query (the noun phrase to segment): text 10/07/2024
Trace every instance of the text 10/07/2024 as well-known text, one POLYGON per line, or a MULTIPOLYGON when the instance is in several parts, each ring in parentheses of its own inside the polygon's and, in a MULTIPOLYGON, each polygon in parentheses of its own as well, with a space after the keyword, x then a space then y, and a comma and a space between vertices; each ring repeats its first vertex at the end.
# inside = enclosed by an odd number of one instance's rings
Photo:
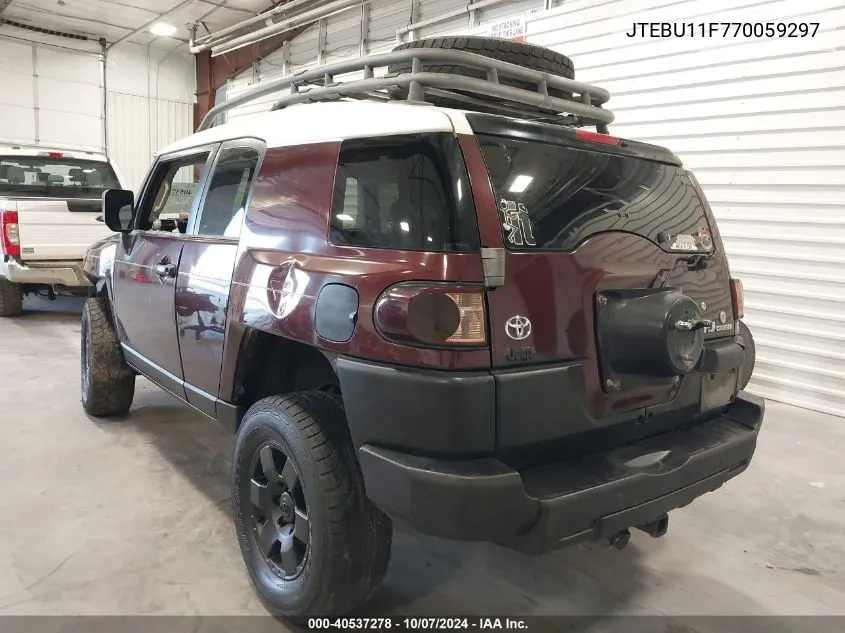
POLYGON ((631 29, 624 34, 628 37, 651 38, 680 38, 687 37, 720 38, 796 38, 815 37, 819 29, 820 23, 793 22, 710 22, 706 23, 682 22, 673 23, 667 22, 638 22, 633 24, 631 29))

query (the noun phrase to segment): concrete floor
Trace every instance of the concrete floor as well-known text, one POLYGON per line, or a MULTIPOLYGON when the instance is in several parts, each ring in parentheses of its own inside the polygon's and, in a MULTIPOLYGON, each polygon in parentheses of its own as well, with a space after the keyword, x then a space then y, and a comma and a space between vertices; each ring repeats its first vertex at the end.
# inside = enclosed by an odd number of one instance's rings
MULTIPOLYGON (((28 300, 25 317, 0 323, 0 614, 257 614, 265 612, 250 588, 230 523, 228 476, 232 438, 141 379, 129 417, 112 423, 88 420, 79 403, 79 300, 28 300)), ((727 486, 672 514, 668 536, 655 541, 638 532, 622 553, 596 545, 570 548, 533 559, 492 545, 445 542, 397 529, 391 566, 384 586, 368 611, 372 614, 727 614, 845 614, 845 468, 845 420, 770 402, 757 453, 749 470, 727 486)))

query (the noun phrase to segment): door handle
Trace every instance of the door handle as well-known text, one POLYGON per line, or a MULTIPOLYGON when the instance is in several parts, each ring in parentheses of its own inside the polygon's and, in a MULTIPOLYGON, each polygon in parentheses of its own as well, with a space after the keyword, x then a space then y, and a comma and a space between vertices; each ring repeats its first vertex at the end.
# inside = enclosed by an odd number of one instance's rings
POLYGON ((170 262, 168 258, 164 258, 161 262, 153 267, 154 272, 161 278, 175 278, 177 266, 170 262))

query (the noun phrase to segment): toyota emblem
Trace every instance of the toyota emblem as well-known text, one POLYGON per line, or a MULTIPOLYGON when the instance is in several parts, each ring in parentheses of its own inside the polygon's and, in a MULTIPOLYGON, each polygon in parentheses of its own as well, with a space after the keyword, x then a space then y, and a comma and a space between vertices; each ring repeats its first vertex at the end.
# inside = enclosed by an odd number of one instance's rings
POLYGON ((530 336, 532 330, 532 326, 529 319, 520 315, 515 315, 507 319, 505 326, 505 332, 508 337, 513 340, 523 340, 530 336))

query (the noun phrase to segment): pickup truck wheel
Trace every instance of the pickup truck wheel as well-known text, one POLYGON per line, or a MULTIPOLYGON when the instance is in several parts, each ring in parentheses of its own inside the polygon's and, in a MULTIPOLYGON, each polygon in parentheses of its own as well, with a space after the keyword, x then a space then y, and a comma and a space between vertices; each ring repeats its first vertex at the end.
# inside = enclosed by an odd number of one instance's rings
POLYGON ((99 417, 107 417, 125 414, 131 406, 134 397, 135 373, 125 362, 118 337, 111 323, 105 298, 90 298, 85 302, 82 315, 81 330, 81 395, 83 407, 88 414, 99 417))
POLYGON ((754 369, 756 361, 756 346, 752 335, 749 328, 743 321, 739 321, 739 334, 740 344, 744 350, 744 359, 740 381, 740 389, 745 389, 751 379, 754 369))
POLYGON ((232 470, 233 513, 236 533, 248 572, 261 598, 274 614, 286 616, 345 614, 367 601, 383 579, 389 561, 392 536, 392 522, 366 499, 363 481, 346 427, 345 415, 339 397, 325 392, 304 392, 266 398, 254 404, 245 415, 236 441, 232 470))
POLYGON ((22 305, 23 293, 20 285, 10 282, 4 278, 0 278, 0 317, 14 317, 22 315, 22 305))

